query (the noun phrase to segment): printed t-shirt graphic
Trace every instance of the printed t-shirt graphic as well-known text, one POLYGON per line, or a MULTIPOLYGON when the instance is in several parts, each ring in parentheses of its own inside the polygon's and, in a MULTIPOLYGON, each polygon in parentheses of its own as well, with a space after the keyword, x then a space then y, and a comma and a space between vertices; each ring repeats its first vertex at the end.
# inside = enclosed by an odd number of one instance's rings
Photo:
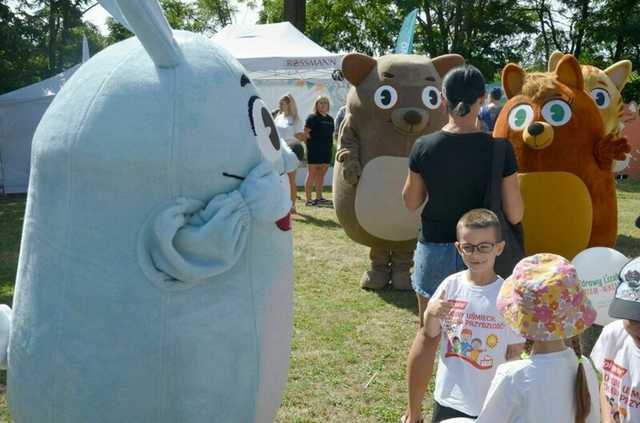
POLYGON ((463 271, 446 278, 433 296, 438 299, 444 289, 444 299, 453 305, 453 309, 447 319, 442 319, 442 333, 441 346, 434 398, 442 405, 456 409, 470 415, 479 415, 497 366, 506 361, 507 345, 524 343, 524 339, 511 330, 502 319, 496 308, 496 300, 503 281, 499 276, 494 283, 483 286, 472 285, 467 278, 467 272, 463 271))
POLYGON ((612 421, 623 423, 640 422, 640 349, 624 328, 623 322, 619 320, 605 326, 591 354, 592 359, 596 367, 602 374, 602 382, 604 386, 604 393, 610 408, 612 421))

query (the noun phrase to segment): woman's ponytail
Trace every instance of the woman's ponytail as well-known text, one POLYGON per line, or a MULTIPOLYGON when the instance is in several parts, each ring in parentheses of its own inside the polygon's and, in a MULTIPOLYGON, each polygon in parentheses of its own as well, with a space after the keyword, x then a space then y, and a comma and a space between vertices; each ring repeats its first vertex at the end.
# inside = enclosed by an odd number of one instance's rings
POLYGON ((470 113, 471 109, 469 104, 468 104, 463 101, 459 101, 455 106, 452 111, 455 115, 462 117, 470 113))
POLYGON ((576 410, 575 423, 584 423, 591 410, 591 400, 584 368, 582 353, 582 349, 579 338, 580 337, 576 336, 571 339, 571 344, 578 360, 578 365, 576 379, 575 392, 576 410))

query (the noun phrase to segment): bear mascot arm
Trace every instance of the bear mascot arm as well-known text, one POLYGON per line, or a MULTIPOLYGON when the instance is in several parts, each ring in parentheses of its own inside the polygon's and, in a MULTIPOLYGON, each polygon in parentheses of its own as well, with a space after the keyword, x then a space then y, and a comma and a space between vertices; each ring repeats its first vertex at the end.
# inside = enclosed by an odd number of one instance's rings
MULTIPOLYGON (((343 169, 343 176, 346 182, 352 185, 358 184, 357 183, 362 171, 360 163, 359 151, 360 143, 356 128, 350 114, 348 112, 345 121, 341 126, 339 135, 340 145, 337 153, 336 160, 344 164, 343 169)), ((342 65, 344 77, 353 85, 357 86, 364 80, 376 64, 376 60, 364 54, 355 53, 346 56, 343 61, 342 65)))

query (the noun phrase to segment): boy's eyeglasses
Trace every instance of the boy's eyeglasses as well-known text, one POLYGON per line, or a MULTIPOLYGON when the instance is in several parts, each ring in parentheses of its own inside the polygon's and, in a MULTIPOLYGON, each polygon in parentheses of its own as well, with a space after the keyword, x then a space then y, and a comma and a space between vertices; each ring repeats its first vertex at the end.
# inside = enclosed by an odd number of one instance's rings
POLYGON ((465 254, 469 255, 475 253, 473 252, 477 250, 480 254, 487 254, 492 252, 495 247, 497 243, 487 242, 483 242, 476 245, 470 243, 458 244, 459 250, 465 254))

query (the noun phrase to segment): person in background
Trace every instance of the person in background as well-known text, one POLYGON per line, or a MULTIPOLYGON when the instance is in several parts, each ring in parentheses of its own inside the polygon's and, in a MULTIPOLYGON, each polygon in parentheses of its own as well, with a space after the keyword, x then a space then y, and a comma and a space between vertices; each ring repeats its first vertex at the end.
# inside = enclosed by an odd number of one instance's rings
MULTIPOLYGON (((291 94, 287 94, 279 99, 279 109, 274 120, 276 127, 280 136, 301 160, 299 152, 301 146, 300 141, 305 141, 306 135, 304 131, 303 124, 298 114, 296 103, 291 94)), ((290 192, 292 205, 291 210, 291 214, 296 214, 297 187, 296 182, 296 170, 288 173, 290 185, 290 192)))
POLYGON ((324 178, 329 166, 331 159, 333 144, 334 122, 333 117, 329 116, 330 104, 328 97, 324 96, 319 96, 314 103, 314 113, 308 116, 305 123, 304 131, 306 135, 308 168, 308 172, 305 184, 306 205, 310 206, 320 204, 326 204, 331 202, 323 198, 322 190, 324 178), (316 193, 316 199, 312 201, 312 193, 314 186, 316 193))
POLYGON ((487 104, 483 105, 478 116, 481 123, 485 132, 492 133, 498 116, 503 107, 500 103, 502 95, 502 91, 499 87, 495 87, 490 91, 489 100, 487 104))

